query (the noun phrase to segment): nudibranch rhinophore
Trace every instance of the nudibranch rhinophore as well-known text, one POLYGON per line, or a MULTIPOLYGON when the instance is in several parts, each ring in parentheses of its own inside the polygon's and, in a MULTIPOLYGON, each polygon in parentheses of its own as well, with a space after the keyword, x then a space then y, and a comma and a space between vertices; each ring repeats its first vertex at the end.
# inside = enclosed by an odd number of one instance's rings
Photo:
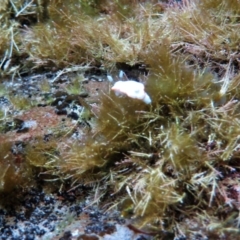
POLYGON ((117 81, 111 89, 114 91, 117 96, 122 94, 134 99, 137 99, 141 100, 147 104, 149 104, 151 103, 151 99, 147 93, 145 92, 145 88, 143 84, 142 83, 131 80, 126 80, 128 81, 117 81))

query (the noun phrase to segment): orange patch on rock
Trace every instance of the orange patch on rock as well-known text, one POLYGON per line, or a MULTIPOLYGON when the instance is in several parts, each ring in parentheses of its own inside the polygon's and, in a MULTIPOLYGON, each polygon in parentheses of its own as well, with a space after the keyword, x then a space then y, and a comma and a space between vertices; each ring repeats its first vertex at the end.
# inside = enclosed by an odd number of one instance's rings
POLYGON ((28 131, 23 133, 19 133, 15 130, 0 135, 0 144, 7 142, 23 141, 27 141, 34 138, 43 136, 46 134, 52 133, 49 131, 54 128, 60 127, 62 128, 66 126, 67 127, 73 126, 71 119, 69 119, 65 116, 57 115, 55 112, 55 108, 50 106, 46 106, 48 107, 36 107, 28 111, 26 111, 21 115, 14 117, 25 121, 36 121, 36 125, 35 123, 32 128, 31 126, 28 131), (65 119, 65 121, 62 120, 65 119))

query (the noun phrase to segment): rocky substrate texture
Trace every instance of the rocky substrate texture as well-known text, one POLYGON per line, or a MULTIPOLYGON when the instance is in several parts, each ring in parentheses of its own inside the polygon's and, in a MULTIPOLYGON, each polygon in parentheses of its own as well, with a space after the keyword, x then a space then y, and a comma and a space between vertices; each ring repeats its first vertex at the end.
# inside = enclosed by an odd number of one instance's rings
MULTIPOLYGON (((54 129, 75 128, 68 142, 79 140, 83 137, 82 128, 90 127, 86 118, 82 117, 85 100, 93 114, 97 111, 100 92, 109 90, 109 84, 106 79, 106 73, 100 71, 80 72, 69 69, 64 72, 39 74, 23 77, 17 77, 12 80, 7 79, 2 81, 1 86, 4 91, 0 93, 0 109, 4 114, 1 120, 0 146, 9 146, 10 152, 6 152, 2 157, 20 166, 25 162, 25 146, 35 139, 41 139, 45 142, 56 133, 54 129), (76 77, 81 90, 77 93, 76 77)), ((152 239, 153 237, 135 228, 120 217, 118 212, 106 212, 94 205, 84 187, 80 187, 70 192, 62 192, 56 191, 56 184, 53 192, 45 188, 41 177, 33 182, 34 187, 19 187, 15 190, 7 191, 6 196, 1 191, 0 218, 0 240, 22 240, 55 239, 68 240, 72 239, 93 240, 103 239, 108 240, 137 240, 152 239)), ((14 184, 18 184, 17 166, 11 179, 7 179, 14 184)), ((8 190, 4 179, 6 175, 2 174, 0 190, 8 190)), ((2 168, 8 170, 7 162, 2 168)))
POLYGON ((106 213, 100 210, 96 207, 91 206, 91 202, 88 200, 80 200, 79 196, 83 195, 83 189, 76 190, 70 193, 55 193, 47 194, 40 188, 33 188, 24 193, 23 195, 14 206, 1 207, 0 212, 0 240, 30 240, 47 239, 72 240, 76 239, 81 240, 134 240, 141 240, 152 239, 152 237, 139 233, 135 232, 129 228, 124 219, 120 217, 118 212, 111 212, 106 213))

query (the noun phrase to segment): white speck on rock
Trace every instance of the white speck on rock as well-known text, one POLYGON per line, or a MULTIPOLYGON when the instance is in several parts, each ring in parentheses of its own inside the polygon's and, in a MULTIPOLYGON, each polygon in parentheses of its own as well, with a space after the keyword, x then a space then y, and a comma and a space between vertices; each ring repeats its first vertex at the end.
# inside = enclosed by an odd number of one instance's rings
MULTIPOLYGON (((122 239, 127 240, 137 240, 143 234, 137 234, 135 233, 126 226, 117 224, 116 227, 116 231, 114 233, 110 234, 108 234, 104 235, 102 239, 105 240, 118 240, 122 239)), ((145 239, 151 239, 146 236, 144 234, 145 239)))
POLYGON ((34 120, 30 120, 28 121, 24 121, 23 126, 22 128, 26 128, 31 129, 29 128, 34 129, 37 127, 37 122, 34 120))

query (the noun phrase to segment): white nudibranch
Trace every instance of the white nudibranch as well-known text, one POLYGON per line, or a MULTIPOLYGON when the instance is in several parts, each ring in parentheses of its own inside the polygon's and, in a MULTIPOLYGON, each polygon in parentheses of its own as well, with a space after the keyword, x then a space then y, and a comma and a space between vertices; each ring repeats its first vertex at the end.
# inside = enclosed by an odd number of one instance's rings
POLYGON ((151 103, 151 99, 147 93, 145 92, 145 88, 143 84, 142 83, 130 80, 126 80, 128 81, 117 81, 111 89, 114 91, 117 96, 122 95, 126 95, 131 98, 141 100, 147 104, 149 104, 151 103))

